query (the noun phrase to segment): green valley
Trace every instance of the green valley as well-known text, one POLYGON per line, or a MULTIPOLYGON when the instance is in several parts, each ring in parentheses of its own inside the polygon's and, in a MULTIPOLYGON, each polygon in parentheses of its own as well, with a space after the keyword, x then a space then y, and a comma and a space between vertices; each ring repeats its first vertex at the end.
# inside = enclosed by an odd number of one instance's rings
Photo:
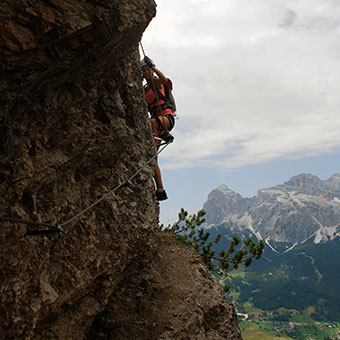
POLYGON ((240 327, 244 340, 271 340, 275 339, 288 340, 305 340, 309 339, 322 340, 333 340, 340 339, 340 322, 321 322, 313 320, 308 314, 308 310, 303 313, 299 313, 298 311, 281 309, 269 312, 260 310, 251 306, 251 304, 247 303, 245 309, 248 313, 239 314, 240 323, 240 327))
MULTIPOLYGON (((336 238, 331 242, 315 244, 311 242, 298 245, 289 251, 280 253, 267 245, 260 259, 252 263, 249 267, 230 272, 223 282, 230 287, 229 298, 235 302, 240 313, 246 313, 244 305, 249 302, 255 308, 265 311, 274 311, 284 308, 288 310, 295 310, 301 314, 307 310, 311 319, 320 322, 340 322, 340 264, 338 260, 340 256, 340 239, 336 238)), ((218 233, 222 234, 227 243, 231 236, 222 228, 210 229, 212 239, 218 233)), ((291 248, 291 245, 283 245, 271 243, 276 249, 280 247, 291 248)), ((281 321, 289 321, 288 317, 281 313, 281 321)), ((249 235, 238 235, 242 239, 246 239, 249 235)))

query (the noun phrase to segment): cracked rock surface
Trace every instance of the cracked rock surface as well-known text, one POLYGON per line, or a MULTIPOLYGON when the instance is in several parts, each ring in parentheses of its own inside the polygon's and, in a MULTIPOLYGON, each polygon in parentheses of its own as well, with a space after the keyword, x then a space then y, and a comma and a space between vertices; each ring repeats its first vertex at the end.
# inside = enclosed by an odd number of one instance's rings
MULTIPOLYGON (((154 145, 141 83, 138 44, 145 29, 157 12, 154 0, 47 0, 5 0, 0 5, 0 216, 56 225, 65 222, 127 179, 154 155, 154 145)), ((118 190, 76 220, 65 225, 63 233, 44 236, 25 236, 25 232, 47 227, 0 221, 0 339, 48 340, 53 339, 77 340, 84 339, 122 339, 127 330, 125 307, 136 322, 130 330, 135 339, 241 339, 233 307, 221 294, 217 285, 189 248, 184 250, 181 244, 159 233, 157 225, 159 209, 154 197, 153 177, 155 160, 133 179, 132 183, 118 190), (188 292, 188 301, 181 297, 178 288, 193 285, 188 292), (182 252, 181 262, 176 262, 178 251, 182 252), (170 262, 164 261, 169 255, 173 256, 170 262), (138 283, 133 292, 133 281, 138 283)))

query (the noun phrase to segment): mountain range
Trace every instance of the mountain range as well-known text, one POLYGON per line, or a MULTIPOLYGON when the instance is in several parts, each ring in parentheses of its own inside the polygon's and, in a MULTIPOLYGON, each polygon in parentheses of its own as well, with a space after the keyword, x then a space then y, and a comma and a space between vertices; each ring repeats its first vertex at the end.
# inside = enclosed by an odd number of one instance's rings
POLYGON ((232 231, 249 231, 259 239, 263 239, 269 246, 273 242, 284 242, 296 244, 305 242, 310 239, 315 243, 325 242, 340 236, 340 174, 335 174, 326 180, 321 180, 316 176, 309 174, 301 174, 290 179, 281 185, 259 190, 256 196, 249 198, 245 198, 229 189, 227 185, 221 185, 210 193, 206 202, 203 207, 206 212, 206 227, 223 226, 232 231))
POLYGON ((249 237, 266 242, 264 252, 259 260, 253 262, 249 267, 241 269, 241 273, 230 273, 227 283, 231 287, 232 296, 238 296, 234 301, 239 311, 244 312, 244 306, 248 304, 265 311, 274 311, 283 308, 303 313, 307 310, 312 311, 314 319, 324 321, 335 320, 340 321, 340 298, 339 294, 340 286, 340 209, 340 174, 335 174, 326 180, 321 180, 316 176, 308 174, 301 174, 280 185, 258 191, 257 195, 251 198, 245 198, 229 189, 226 185, 221 185, 210 193, 203 208, 206 212, 205 228, 209 229, 211 240, 218 234, 222 235, 221 241, 214 250, 219 251, 225 248, 234 234, 243 240, 249 237))

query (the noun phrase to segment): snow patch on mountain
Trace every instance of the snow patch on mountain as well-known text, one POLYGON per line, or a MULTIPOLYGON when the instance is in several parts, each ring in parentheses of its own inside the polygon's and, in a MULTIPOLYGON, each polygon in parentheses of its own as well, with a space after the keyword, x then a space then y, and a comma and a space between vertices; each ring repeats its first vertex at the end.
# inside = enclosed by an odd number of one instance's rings
POLYGON ((314 241, 315 245, 316 244, 329 241, 335 239, 335 238, 340 236, 340 225, 337 226, 329 227, 327 227, 321 226, 319 230, 315 232, 313 236, 315 236, 314 241))
POLYGON ((280 254, 280 252, 273 247, 270 243, 270 239, 266 238, 268 239, 265 239, 265 244, 269 246, 273 252, 280 254))

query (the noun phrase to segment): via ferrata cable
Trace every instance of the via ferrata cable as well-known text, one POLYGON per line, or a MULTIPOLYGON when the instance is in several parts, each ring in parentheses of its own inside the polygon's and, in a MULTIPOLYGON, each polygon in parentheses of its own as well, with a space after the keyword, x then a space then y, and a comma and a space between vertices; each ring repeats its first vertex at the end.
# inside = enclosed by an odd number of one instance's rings
POLYGON ((119 189, 123 187, 132 183, 131 181, 149 164, 168 146, 170 142, 162 143, 162 147, 149 159, 127 179, 122 183, 116 186, 96 201, 75 215, 64 222, 57 224, 43 223, 21 219, 6 217, 0 217, 0 221, 6 222, 26 224, 26 225, 43 226, 49 228, 42 230, 33 230, 25 232, 25 236, 47 235, 49 234, 62 233, 65 226, 75 221, 106 198, 111 195, 119 189))

